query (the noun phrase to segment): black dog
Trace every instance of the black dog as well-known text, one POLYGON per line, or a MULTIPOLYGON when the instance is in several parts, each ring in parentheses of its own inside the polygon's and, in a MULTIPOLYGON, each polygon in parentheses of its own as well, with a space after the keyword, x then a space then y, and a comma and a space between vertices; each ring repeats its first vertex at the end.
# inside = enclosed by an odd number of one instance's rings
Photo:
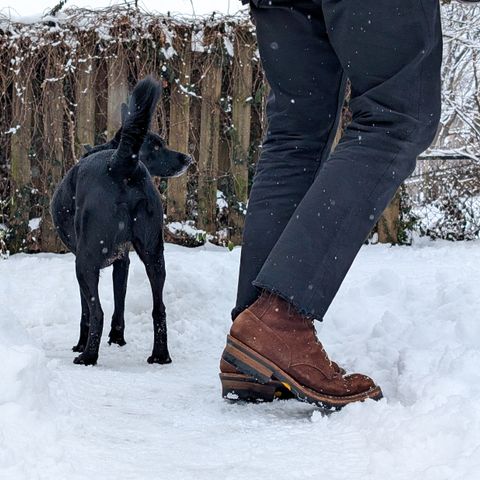
POLYGON ((76 274, 80 288, 82 309, 79 343, 72 350, 81 353, 73 362, 77 364, 94 365, 97 361, 103 326, 103 314, 98 293, 99 270, 113 264, 114 301, 115 305, 108 342, 124 346, 124 308, 129 262, 129 249, 132 245, 145 265, 153 295, 154 347, 148 363, 171 363, 167 345, 166 315, 162 297, 165 278, 163 234, 163 210, 160 197, 150 175, 165 177, 178 176, 186 170, 192 161, 191 157, 167 149, 163 140, 157 135, 147 131, 161 93, 161 87, 152 77, 148 77, 138 83, 133 92, 129 105, 122 108, 122 127, 113 140, 103 145, 88 149, 88 153, 70 170, 57 188, 51 203, 51 213, 58 233, 63 242, 76 256, 76 274))

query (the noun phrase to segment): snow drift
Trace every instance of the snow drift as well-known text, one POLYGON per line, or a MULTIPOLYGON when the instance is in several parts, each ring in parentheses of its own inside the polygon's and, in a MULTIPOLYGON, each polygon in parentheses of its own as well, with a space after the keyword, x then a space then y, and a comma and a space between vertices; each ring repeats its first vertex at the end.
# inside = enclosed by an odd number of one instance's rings
POLYGON ((49 387, 51 377, 44 352, 34 344, 12 310, 6 305, 2 305, 0 316, 0 461, 0 478, 28 478, 32 468, 53 466, 59 453, 54 422, 51 421, 53 413, 49 387))

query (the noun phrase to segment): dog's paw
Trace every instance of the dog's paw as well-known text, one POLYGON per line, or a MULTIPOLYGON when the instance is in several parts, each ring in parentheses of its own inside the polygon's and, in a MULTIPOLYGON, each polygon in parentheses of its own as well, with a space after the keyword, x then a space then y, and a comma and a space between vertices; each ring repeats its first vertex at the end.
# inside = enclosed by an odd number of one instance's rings
POLYGON ((73 360, 73 363, 79 365, 83 365, 87 366, 92 365, 96 365, 98 357, 98 355, 94 356, 95 355, 87 355, 83 353, 77 357, 73 360))
POLYGON ((166 355, 161 356, 157 355, 152 355, 148 357, 147 362, 150 364, 169 364, 173 362, 168 354, 165 356, 166 355))
POLYGON ((120 332, 113 329, 112 329, 109 334, 109 338, 108 343, 110 345, 115 344, 119 346, 123 346, 127 344, 126 343, 124 336, 123 331, 120 332))
POLYGON ((72 346, 72 351, 75 352, 80 353, 84 352, 85 348, 85 345, 79 343, 73 347, 72 346))

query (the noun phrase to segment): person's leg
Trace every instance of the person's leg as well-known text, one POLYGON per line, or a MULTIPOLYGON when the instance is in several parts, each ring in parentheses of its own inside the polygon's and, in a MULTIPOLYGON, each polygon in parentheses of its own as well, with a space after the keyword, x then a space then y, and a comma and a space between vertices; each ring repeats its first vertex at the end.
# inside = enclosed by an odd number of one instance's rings
POLYGON ((312 319, 323 317, 366 236, 400 184, 414 168, 416 157, 432 140, 438 124, 440 105, 441 34, 438 1, 432 0, 317 0, 322 4, 330 40, 352 83, 352 107, 353 120, 339 146, 321 167, 315 180, 295 211, 254 282, 265 293, 238 316, 232 326, 222 358, 243 374, 250 375, 258 382, 266 384, 272 379, 279 381, 300 399, 331 409, 370 398, 379 399, 383 393, 370 378, 360 374, 346 375, 336 369, 316 337, 312 319))
POLYGON ((341 66, 329 42, 321 8, 310 0, 297 1, 275 0, 252 2, 252 13, 256 26, 257 40, 262 61, 271 89, 267 107, 268 127, 249 200, 245 226, 236 306, 232 314, 233 319, 259 296, 259 290, 252 285, 266 259, 296 208, 313 182, 319 166, 329 154, 336 130, 344 96, 344 87, 341 66))
POLYGON ((442 41, 438 0, 316 0, 322 5, 330 41, 352 83, 351 107, 353 118, 336 150, 322 166, 313 184, 299 205, 254 282, 256 286, 275 293, 291 302, 303 313, 319 319, 325 314, 363 242, 401 183, 414 169, 417 156, 428 147, 436 132, 440 113, 440 76, 442 41))

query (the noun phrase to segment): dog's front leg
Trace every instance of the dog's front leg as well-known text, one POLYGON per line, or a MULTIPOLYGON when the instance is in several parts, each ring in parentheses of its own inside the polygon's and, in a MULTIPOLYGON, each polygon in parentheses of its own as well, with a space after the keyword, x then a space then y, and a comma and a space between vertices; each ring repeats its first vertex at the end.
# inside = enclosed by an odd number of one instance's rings
POLYGON ((146 270, 151 286, 153 298, 153 309, 152 313, 154 332, 154 343, 152 355, 147 359, 148 363, 168 364, 172 361, 168 352, 167 339, 166 310, 163 301, 163 291, 165 280, 165 264, 162 251, 157 255, 153 256, 139 254, 144 262, 146 270))
POLYGON ((81 291, 88 305, 90 326, 86 345, 84 351, 79 356, 74 359, 74 364, 93 365, 97 363, 99 349, 103 328, 103 313, 100 302, 98 293, 99 267, 92 266, 81 257, 77 256, 76 263, 76 272, 81 291))

